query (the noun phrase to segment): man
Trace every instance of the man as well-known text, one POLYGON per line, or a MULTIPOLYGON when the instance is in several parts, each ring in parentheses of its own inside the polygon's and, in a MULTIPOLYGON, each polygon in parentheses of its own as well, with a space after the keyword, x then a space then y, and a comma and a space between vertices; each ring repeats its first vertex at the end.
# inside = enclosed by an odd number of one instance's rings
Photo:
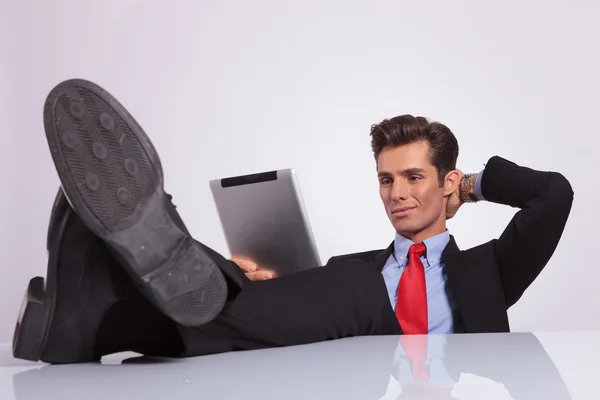
POLYGON ((49 260, 46 285, 40 276, 31 280, 16 328, 13 345, 15 357, 57 363, 94 361, 106 354, 128 350, 148 355, 187 356, 300 344, 353 336, 447 332, 509 332, 507 312, 546 265, 558 244, 571 208, 573 192, 567 180, 559 173, 535 171, 493 156, 481 174, 464 176, 455 166, 459 146, 447 126, 404 115, 374 126, 371 133, 382 197, 387 212, 399 236, 386 250, 334 257, 323 267, 270 280, 252 282, 238 266, 192 238, 164 190, 160 158, 143 130, 119 102, 99 86, 83 80, 72 80, 61 83, 50 92, 44 110, 45 131, 65 197, 59 192, 51 218, 48 237, 49 260), (445 219, 454 215, 462 203, 482 199, 521 208, 498 239, 462 252, 445 228, 445 219))

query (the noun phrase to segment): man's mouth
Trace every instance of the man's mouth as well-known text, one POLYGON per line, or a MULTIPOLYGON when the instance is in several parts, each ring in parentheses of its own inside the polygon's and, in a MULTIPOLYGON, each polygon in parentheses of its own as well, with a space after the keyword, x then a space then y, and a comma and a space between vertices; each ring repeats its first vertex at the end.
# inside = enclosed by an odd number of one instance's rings
POLYGON ((406 206, 402 207, 398 207, 393 209, 392 211, 392 215, 397 218, 404 217, 410 214, 416 207, 414 206, 406 206))

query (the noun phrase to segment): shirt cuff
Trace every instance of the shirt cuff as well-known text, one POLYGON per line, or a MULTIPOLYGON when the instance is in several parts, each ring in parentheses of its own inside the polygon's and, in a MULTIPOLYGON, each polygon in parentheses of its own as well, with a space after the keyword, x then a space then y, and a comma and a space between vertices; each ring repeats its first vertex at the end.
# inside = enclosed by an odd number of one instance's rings
POLYGON ((477 174, 475 184, 475 189, 474 189, 476 197, 481 201, 485 201, 485 199, 482 193, 481 187, 481 183, 484 171, 485 170, 482 170, 477 174))

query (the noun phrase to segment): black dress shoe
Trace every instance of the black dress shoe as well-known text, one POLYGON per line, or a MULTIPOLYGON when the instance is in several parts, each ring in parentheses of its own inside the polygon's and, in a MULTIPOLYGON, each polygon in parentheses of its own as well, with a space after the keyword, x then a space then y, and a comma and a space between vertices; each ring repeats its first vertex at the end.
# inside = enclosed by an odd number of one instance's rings
POLYGON ((228 289, 225 277, 217 264, 221 262, 177 225, 168 211, 160 159, 150 140, 128 111, 112 96, 94 83, 82 80, 69 80, 59 84, 49 93, 44 110, 44 124, 49 147, 65 193, 71 205, 86 226, 106 243, 125 270, 148 299, 174 321, 185 326, 200 326, 214 319, 226 304, 228 289))
POLYGON ((30 282, 25 294, 13 336, 13 357, 21 359, 54 363, 70 363, 98 361, 102 355, 96 345, 96 334, 107 311, 117 303, 126 298, 142 297, 123 271, 118 266, 116 261, 103 242, 85 226, 71 208, 60 189, 52 210, 48 232, 48 259, 46 279, 35 276, 30 282))

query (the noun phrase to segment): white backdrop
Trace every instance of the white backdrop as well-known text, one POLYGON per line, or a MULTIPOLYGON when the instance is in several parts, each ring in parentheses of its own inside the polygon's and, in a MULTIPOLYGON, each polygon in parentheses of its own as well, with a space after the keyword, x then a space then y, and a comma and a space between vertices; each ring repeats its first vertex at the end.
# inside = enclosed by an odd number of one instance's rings
MULTIPOLYGON (((95 81, 116 96, 146 129, 161 155, 167 179, 166 184, 195 238, 228 255, 208 185, 208 179, 289 167, 296 168, 323 261, 336 254, 386 247, 394 235, 380 202, 368 135, 371 124, 403 112, 424 115, 447 124, 457 134, 461 147, 458 167, 469 173, 479 171, 490 156, 499 155, 532 168, 561 171, 572 183, 575 193, 574 208, 562 241, 547 268, 510 313, 513 330, 600 329, 600 270, 595 259, 597 215, 595 202, 598 194, 596 156, 599 144, 596 112, 600 107, 600 56, 597 49, 599 3, 591 0, 477 2, 344 0, 287 2, 274 0, 234 1, 214 0, 190 1, 108 0, 96 1, 58 0, 3 0, 0 15, 1 42, 0 111, 2 185, 0 247, 0 341, 10 341, 19 305, 30 276, 45 274, 45 238, 50 208, 59 184, 46 146, 42 121, 43 102, 48 91, 61 80, 78 77, 95 81)), ((497 237, 516 210, 495 204, 466 205, 448 225, 462 249, 497 237)))

